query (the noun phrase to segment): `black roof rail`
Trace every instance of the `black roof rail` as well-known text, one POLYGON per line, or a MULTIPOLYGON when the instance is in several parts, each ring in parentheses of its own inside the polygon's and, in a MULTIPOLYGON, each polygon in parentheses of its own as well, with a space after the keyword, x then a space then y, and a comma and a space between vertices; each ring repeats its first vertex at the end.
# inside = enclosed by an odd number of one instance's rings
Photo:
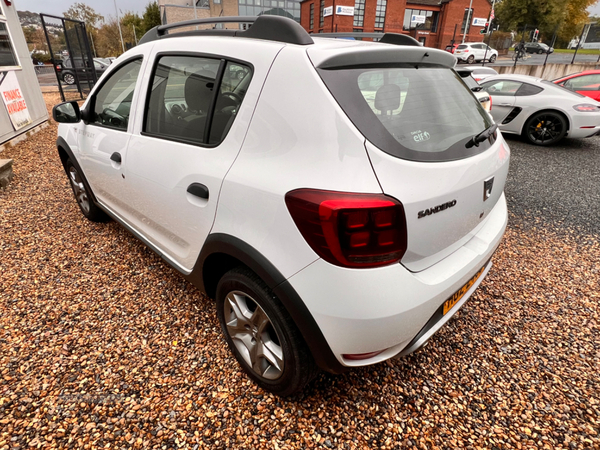
POLYGON ((221 35, 267 40, 302 45, 309 45, 315 43, 310 36, 296 21, 282 16, 267 15, 247 16, 217 17, 196 19, 157 26, 148 31, 139 42, 140 44, 168 37, 175 37, 205 35, 211 35, 216 36, 221 35), (189 31, 168 35, 168 31, 178 28, 217 23, 249 23, 253 25, 247 30, 207 29, 189 31))
POLYGON ((314 35, 314 37, 339 38, 345 38, 349 37, 356 38, 378 38, 380 43, 386 43, 396 45, 418 46, 422 46, 421 43, 412 37, 404 34, 394 33, 385 33, 369 32, 365 33, 361 32, 339 32, 335 33, 319 33, 314 35))

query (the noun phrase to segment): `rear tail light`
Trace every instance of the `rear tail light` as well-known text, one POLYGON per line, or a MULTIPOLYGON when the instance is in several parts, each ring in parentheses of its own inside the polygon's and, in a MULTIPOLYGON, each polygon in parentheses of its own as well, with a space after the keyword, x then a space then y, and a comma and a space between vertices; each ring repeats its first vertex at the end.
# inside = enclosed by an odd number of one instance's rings
POLYGON ((393 198, 382 194, 368 194, 348 193, 307 189, 299 189, 287 193, 285 199, 289 211, 301 234, 313 250, 322 258, 332 264, 344 267, 362 268, 382 266, 398 262, 406 251, 407 243, 406 220, 402 204, 393 198))
POLYGON ((363 360, 372 358, 384 352, 386 350, 380 350, 380 351, 358 354, 344 354, 341 356, 345 359, 355 361, 363 360))
POLYGON ((596 112, 600 111, 600 107, 596 105, 590 104, 579 104, 572 107, 577 111, 582 112, 596 112))
POLYGON ((491 111, 493 104, 492 100, 492 96, 489 96, 489 111, 491 111))

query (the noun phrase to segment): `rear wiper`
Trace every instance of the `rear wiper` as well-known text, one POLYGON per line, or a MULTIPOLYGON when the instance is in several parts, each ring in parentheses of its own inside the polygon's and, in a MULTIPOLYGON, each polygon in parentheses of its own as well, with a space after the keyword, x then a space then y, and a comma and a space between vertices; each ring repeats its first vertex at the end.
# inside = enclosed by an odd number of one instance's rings
POLYGON ((498 127, 496 123, 494 123, 488 128, 482 132, 472 137, 465 145, 466 148, 470 148, 474 146, 478 147, 480 143, 485 141, 487 139, 496 131, 498 127))

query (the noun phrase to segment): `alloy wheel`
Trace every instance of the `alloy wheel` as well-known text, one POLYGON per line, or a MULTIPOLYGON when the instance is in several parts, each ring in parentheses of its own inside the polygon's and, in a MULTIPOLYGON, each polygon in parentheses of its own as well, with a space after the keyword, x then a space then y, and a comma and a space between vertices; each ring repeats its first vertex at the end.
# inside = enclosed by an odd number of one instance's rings
POLYGON ((71 74, 65 74, 63 78, 66 84, 71 85, 75 83, 75 79, 73 75, 71 74))
POLYGON ((232 291, 226 297, 223 305, 227 331, 238 351, 248 366, 260 377, 270 380, 275 380, 282 376, 284 368, 284 358, 280 340, 268 316, 256 301, 246 294, 240 291, 232 291))
POLYGON ((564 126, 562 120, 554 114, 543 114, 536 117, 529 125, 527 130, 528 136, 532 142, 541 145, 548 144, 557 140, 562 135, 564 126))
POLYGON ((86 189, 82 179, 78 172, 74 166, 69 166, 69 179, 71 183, 73 191, 75 195, 77 201, 80 207, 85 214, 89 214, 90 210, 90 204, 86 189))

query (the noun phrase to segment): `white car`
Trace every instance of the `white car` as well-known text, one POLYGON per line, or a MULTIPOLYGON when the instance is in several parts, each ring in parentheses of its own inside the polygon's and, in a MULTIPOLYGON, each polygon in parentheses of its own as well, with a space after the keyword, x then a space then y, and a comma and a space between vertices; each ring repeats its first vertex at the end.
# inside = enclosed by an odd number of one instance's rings
POLYGON ((299 24, 283 17, 266 15, 258 17, 198 19, 194 24, 255 21, 250 30, 201 30, 169 35, 181 23, 157 27, 109 67, 80 109, 75 101, 55 106, 53 116, 59 123, 57 149, 82 213, 93 222, 113 217, 214 300, 226 342, 247 374, 264 389, 283 396, 297 393, 322 369, 335 373, 417 351, 463 305, 488 272, 508 221, 504 189, 509 163, 509 148, 490 118, 452 69, 456 59, 445 51, 422 47, 410 38, 407 46, 309 36, 299 24))
POLYGON ((502 132, 522 135, 531 143, 537 145, 551 145, 556 143, 567 136, 573 138, 584 138, 594 136, 600 132, 600 103, 594 100, 542 79, 524 75, 499 75, 488 78, 481 83, 483 89, 491 95, 493 106, 491 114, 502 132))
POLYGON ((462 43, 455 49, 454 55, 459 62, 465 62, 472 65, 475 62, 480 62, 484 60, 494 63, 498 56, 498 52, 485 44, 481 42, 476 43, 462 43))
POLYGON ((473 78, 479 83, 486 79, 492 76, 498 75, 498 72, 494 69, 490 67, 480 66, 461 66, 460 69, 462 71, 470 71, 473 78))

